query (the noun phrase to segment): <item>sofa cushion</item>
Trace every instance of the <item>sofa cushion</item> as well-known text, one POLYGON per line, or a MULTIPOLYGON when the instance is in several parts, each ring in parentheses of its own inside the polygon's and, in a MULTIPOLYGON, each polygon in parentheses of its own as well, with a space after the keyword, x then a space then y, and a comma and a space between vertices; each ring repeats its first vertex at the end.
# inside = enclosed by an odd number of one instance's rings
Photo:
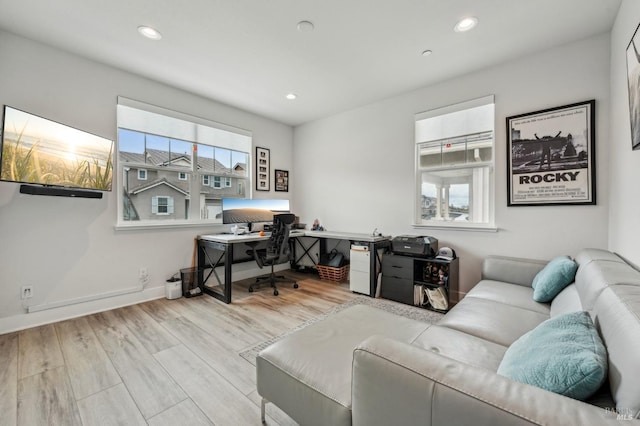
POLYGON ((465 297, 473 297, 480 298, 518 307, 547 315, 548 317, 550 310, 549 305, 537 302, 533 300, 533 289, 529 286, 525 286, 490 280, 481 281, 469 291, 465 297))
POLYGON ((353 350, 364 340, 373 335, 381 335, 391 337, 398 341, 412 343, 430 324, 395 315, 379 309, 363 305, 356 305, 295 332, 261 351, 256 358, 257 390, 262 397, 275 404, 299 423, 311 425, 316 424, 351 425, 351 383, 353 350))
POLYGON ((588 313, 582 311, 563 315, 549 319, 521 337, 509 347, 498 369, 498 373, 523 383, 532 385, 579 400, 585 400, 599 389, 606 377, 607 369, 607 352, 588 313))
POLYGON ((578 266, 574 261, 567 256, 559 256, 550 261, 535 277, 532 283, 533 291, 533 300, 544 303, 551 302, 555 296, 567 286, 574 281, 575 276, 578 266))
POLYGON ((619 284, 606 289, 602 292, 595 305, 593 311, 594 321, 607 348, 609 360, 609 383, 612 395, 619 413, 629 414, 634 418, 640 418, 640 387, 638 383, 638 377, 640 377, 640 328, 640 286, 619 284))
POLYGON ((490 341, 505 346, 509 346, 517 339, 525 333, 533 329, 543 321, 549 319, 549 315, 494 301, 475 297, 465 297, 445 315, 443 319, 439 321, 438 325, 455 329, 490 341))
POLYGON ((572 283, 561 291, 553 300, 550 306, 550 316, 552 317, 568 313, 581 311, 585 310, 582 306, 578 292, 575 283, 572 283))
POLYGON ((450 328, 433 325, 423 332, 413 343, 413 345, 464 363, 470 365, 496 371, 503 357, 507 347, 450 328))

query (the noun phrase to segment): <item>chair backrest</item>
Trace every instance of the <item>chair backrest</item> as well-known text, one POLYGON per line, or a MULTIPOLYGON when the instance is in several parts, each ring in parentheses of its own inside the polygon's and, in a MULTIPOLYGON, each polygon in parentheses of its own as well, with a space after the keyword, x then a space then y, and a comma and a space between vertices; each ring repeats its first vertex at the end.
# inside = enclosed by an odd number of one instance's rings
POLYGON ((285 263, 291 260, 290 257, 289 236, 292 225, 295 220, 295 214, 279 214, 274 216, 272 232, 267 245, 266 259, 275 264, 285 263))

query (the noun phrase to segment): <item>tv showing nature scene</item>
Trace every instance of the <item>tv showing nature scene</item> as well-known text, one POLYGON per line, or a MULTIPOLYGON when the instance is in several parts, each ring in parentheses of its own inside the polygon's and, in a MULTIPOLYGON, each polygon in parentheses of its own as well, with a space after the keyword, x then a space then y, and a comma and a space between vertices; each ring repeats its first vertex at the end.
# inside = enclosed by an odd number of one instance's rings
POLYGON ((60 187, 110 191, 112 187, 113 165, 113 141, 34 115, 10 107, 4 106, 1 159, 0 164, 0 180, 60 187))

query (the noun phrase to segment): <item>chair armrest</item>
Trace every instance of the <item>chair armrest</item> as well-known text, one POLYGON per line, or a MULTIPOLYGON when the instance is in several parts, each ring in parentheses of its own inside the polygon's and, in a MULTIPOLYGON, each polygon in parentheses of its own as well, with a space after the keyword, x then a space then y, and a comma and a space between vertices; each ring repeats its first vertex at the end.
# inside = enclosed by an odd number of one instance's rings
POLYGON ((360 344, 354 351, 352 386, 352 425, 408 425, 419 424, 428 426, 463 425, 523 425, 540 424, 593 425, 618 424, 613 412, 508 379, 489 370, 464 364, 433 352, 382 336, 372 336, 360 344))
POLYGON ((520 258, 491 255, 485 258, 482 265, 482 279, 498 281, 526 286, 530 286, 536 274, 542 270, 549 261, 541 260, 520 258))

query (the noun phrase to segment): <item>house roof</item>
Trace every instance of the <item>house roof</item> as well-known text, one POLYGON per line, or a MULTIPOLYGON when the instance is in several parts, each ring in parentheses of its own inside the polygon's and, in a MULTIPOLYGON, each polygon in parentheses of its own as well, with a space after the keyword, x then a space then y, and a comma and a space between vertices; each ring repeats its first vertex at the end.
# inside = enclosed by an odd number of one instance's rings
MULTIPOLYGON (((192 159, 190 155, 173 153, 172 157, 168 151, 152 149, 147 149, 146 154, 120 151, 119 156, 120 160, 126 163, 143 164, 148 164, 151 166, 160 167, 167 166, 180 167, 180 162, 184 163, 186 171, 189 171, 192 159)), ((198 170, 203 171, 210 171, 216 174, 235 176, 246 176, 246 163, 237 163, 231 168, 225 166, 219 161, 215 159, 203 157, 198 157, 198 170)))
POLYGON ((185 195, 189 195, 189 191, 179 187, 174 182, 170 182, 164 177, 150 182, 145 183, 134 188, 129 191, 131 195, 136 195, 147 190, 154 188, 161 185, 165 185, 185 195))

